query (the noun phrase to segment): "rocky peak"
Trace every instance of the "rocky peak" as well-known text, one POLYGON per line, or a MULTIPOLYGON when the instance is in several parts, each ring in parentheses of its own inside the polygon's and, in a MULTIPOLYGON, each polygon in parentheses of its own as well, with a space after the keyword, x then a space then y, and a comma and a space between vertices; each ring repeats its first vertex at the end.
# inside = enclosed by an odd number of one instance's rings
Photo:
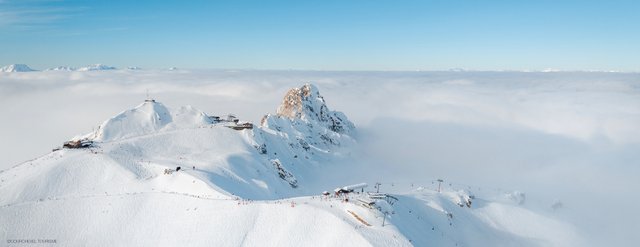
POLYGON ((277 116, 284 117, 294 120, 298 119, 309 122, 310 121, 321 123, 331 130, 338 133, 347 133, 351 131, 355 128, 353 124, 346 117, 343 113, 329 110, 323 97, 321 96, 317 87, 308 83, 299 88, 291 88, 286 94, 281 105, 277 108, 277 116))
POLYGON ((326 109, 325 101, 319 93, 316 87, 310 84, 306 84, 299 88, 292 88, 285 95, 282 103, 277 110, 277 115, 290 118, 296 118, 315 117, 320 116, 317 114, 323 114, 322 110, 326 109))

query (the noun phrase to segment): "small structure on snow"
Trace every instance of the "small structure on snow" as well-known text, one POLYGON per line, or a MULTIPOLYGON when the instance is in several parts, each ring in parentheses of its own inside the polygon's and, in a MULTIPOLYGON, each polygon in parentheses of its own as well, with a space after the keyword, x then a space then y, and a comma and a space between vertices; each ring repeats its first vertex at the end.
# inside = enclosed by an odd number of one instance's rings
POLYGON ((333 192, 337 195, 343 194, 347 194, 353 192, 358 189, 363 189, 368 186, 366 183, 359 183, 361 184, 357 184, 345 186, 341 188, 336 188, 333 192))
POLYGON ((72 149, 85 148, 91 147, 93 145, 93 141, 87 139, 84 139, 80 140, 74 140, 68 141, 63 143, 63 147, 66 148, 72 149))
POLYGON ((165 175, 169 175, 173 173, 173 172, 177 172, 181 170, 181 168, 179 165, 175 170, 173 169, 164 169, 164 173, 165 175))
POLYGON ((253 124, 248 122, 244 123, 237 123, 237 121, 235 125, 226 126, 235 130, 252 129, 253 129, 253 124))
POLYGON ((231 122, 238 123, 239 121, 239 119, 233 114, 228 114, 226 117, 225 121, 227 122, 231 122))
POLYGON ((225 116, 208 116, 208 117, 212 122, 213 124, 222 123, 227 123, 226 127, 236 130, 251 129, 253 129, 253 124, 249 122, 240 122, 239 118, 235 115, 233 114, 229 114, 225 116))
POLYGON ((375 200, 384 200, 388 203, 392 205, 399 200, 398 199, 398 198, 394 196, 388 194, 382 193, 378 193, 368 192, 367 194, 368 198, 375 200))
POLYGON ((359 205, 370 209, 373 209, 375 205, 375 200, 371 200, 366 198, 358 198, 357 201, 359 205))

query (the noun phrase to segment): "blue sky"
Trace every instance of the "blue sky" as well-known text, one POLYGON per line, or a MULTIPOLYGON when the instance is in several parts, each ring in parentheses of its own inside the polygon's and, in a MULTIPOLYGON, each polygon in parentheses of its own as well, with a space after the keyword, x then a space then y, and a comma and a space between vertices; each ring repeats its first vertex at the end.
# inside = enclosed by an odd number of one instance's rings
POLYGON ((482 70, 525 69, 602 70, 639 71, 640 65, 640 1, 428 1, 345 1, 84 1, 0 0, 0 64, 24 63, 38 69, 62 65, 79 66, 95 63, 103 63, 119 67, 134 66, 149 68, 181 67, 188 68, 296 69, 339 70, 438 70, 461 68, 482 70))

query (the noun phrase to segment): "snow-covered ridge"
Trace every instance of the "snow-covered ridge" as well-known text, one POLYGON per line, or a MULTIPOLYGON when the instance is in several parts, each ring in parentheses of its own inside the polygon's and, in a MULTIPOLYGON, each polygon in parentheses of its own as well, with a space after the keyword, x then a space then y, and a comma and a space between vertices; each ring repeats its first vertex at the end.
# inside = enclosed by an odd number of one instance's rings
POLYGON ((65 66, 56 66, 58 67, 49 68, 44 71, 76 71, 77 69, 73 67, 65 66))
POLYGON ((45 71, 94 71, 111 70, 115 70, 118 68, 110 66, 101 64, 92 64, 94 65, 89 65, 82 67, 79 68, 67 66, 59 66, 51 68, 46 69, 45 71))
MULTIPOLYGON (((312 148, 327 151, 337 146, 354 143, 355 126, 342 112, 330 111, 316 87, 306 83, 303 87, 291 89, 285 96, 283 102, 279 107, 276 115, 268 114, 263 118, 259 127, 259 137, 254 141, 261 145, 268 141, 260 138, 268 138, 266 133, 271 133, 272 138, 279 138, 285 136, 287 140, 278 140, 282 142, 290 142, 291 146, 300 147, 305 150, 312 148)), ((226 126, 236 128, 253 127, 253 123, 246 123, 234 122, 235 116, 224 117, 209 115, 191 106, 186 106, 173 110, 154 100, 149 99, 132 109, 124 111, 101 124, 96 132, 74 138, 74 140, 85 139, 102 142, 111 141, 175 130, 208 127, 214 126, 221 123, 226 126)))
POLYGON ((92 64, 94 65, 89 65, 84 67, 78 68, 77 71, 91 71, 108 70, 115 70, 116 68, 114 67, 101 64, 92 64))
POLYGON ((90 139, 97 141, 110 141, 138 136, 146 135, 169 130, 196 128, 211 124, 214 122, 204 113, 190 106, 185 106, 175 110, 171 111, 161 103, 154 100, 147 100, 134 108, 123 112, 109 119, 99 126, 98 130, 90 139))
POLYGON ((24 64, 12 64, 0 68, 0 72, 28 72, 37 71, 30 68, 30 67, 24 64))
MULTIPOLYGON (((309 84, 289 91, 277 111, 298 106, 287 105, 295 96, 296 92, 299 97, 296 102, 303 107, 291 110, 298 112, 290 117, 283 115, 266 115, 261 126, 256 126, 252 123, 242 121, 232 114, 225 116, 209 115, 191 106, 185 106, 178 108, 170 108, 153 99, 148 99, 134 108, 126 110, 103 122, 96 131, 82 136, 78 136, 65 143, 65 148, 88 148, 143 139, 153 139, 157 136, 176 135, 181 136, 183 132, 206 132, 202 135, 213 135, 230 132, 240 134, 245 143, 257 157, 256 163, 268 167, 278 185, 271 183, 261 184, 270 189, 279 187, 283 184, 290 186, 286 190, 301 188, 302 192, 310 189, 308 181, 315 179, 300 181, 299 176, 308 176, 308 168, 319 164, 319 160, 327 161, 344 155, 350 147, 357 142, 350 134, 355 133, 355 127, 343 113, 330 111, 316 87, 309 84)), ((232 189, 225 192, 253 197, 272 197, 271 192, 260 195, 248 194, 232 189)), ((300 193, 293 191, 281 191, 279 193, 300 193)), ((235 174, 234 177, 246 177, 247 175, 235 174)), ((159 156, 166 156, 162 152, 159 156)))

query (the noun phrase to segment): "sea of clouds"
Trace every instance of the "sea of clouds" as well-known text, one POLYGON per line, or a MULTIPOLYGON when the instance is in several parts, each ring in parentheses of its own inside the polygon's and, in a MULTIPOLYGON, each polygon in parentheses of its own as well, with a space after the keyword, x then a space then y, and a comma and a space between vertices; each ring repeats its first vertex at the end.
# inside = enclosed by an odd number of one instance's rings
POLYGON ((117 71, 0 73, 0 171, 42 155, 73 137, 90 132, 106 119, 124 110, 135 107, 149 95, 170 107, 191 105, 212 115, 234 113, 242 119, 258 122, 265 113, 274 113, 286 91, 307 82, 315 83, 331 109, 342 111, 358 126, 360 149, 356 153, 363 155, 359 165, 371 171, 368 178, 387 183, 405 183, 428 184, 437 177, 460 184, 524 191, 529 196, 528 207, 538 207, 542 213, 554 202, 561 201, 564 206, 560 212, 548 210, 549 214, 573 223, 595 245, 623 245, 640 239, 635 233, 640 227, 638 211, 640 180, 640 74, 627 73, 574 72, 356 72, 300 71, 220 70, 115 70, 117 71))

